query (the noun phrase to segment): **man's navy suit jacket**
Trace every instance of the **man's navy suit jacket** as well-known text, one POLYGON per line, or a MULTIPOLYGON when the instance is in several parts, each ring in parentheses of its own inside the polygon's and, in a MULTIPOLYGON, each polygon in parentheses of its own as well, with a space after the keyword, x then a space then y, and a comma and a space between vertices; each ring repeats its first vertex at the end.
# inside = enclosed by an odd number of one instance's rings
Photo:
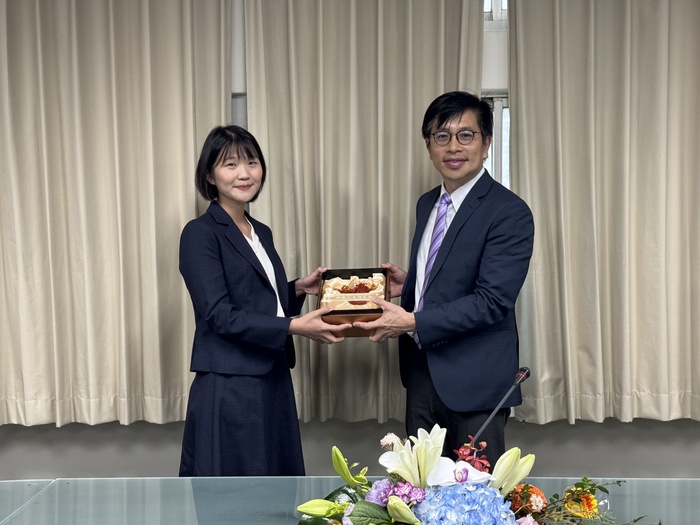
MULTIPOLYGON (((446 233, 425 288, 423 309, 415 314, 417 330, 437 393, 448 408, 459 412, 489 410, 495 408, 512 385, 519 367, 518 338, 514 309, 516 300, 527 274, 533 247, 534 225, 531 211, 523 200, 494 180, 485 172, 470 191, 457 212, 446 233)), ((421 196, 416 207, 416 228, 411 247, 409 267, 403 288, 401 304, 408 311, 413 311, 415 305, 416 259, 420 242, 431 211, 441 192, 440 186, 421 196)), ((419 351, 409 336, 404 335, 399 338, 401 378, 407 387, 408 368, 415 365, 414 359, 419 351)), ((518 387, 503 406, 514 406, 521 403, 521 395, 518 387)))
POLYGON ((195 333, 192 351, 191 370, 244 375, 263 375, 271 369, 276 359, 285 357, 290 367, 294 366, 295 357, 292 337, 288 333, 291 316, 299 315, 306 295, 296 298, 294 281, 288 282, 282 262, 274 247, 271 229, 246 214, 272 262, 281 304, 287 317, 277 317, 277 304, 275 292, 262 266, 249 243, 230 217, 218 203, 212 201, 206 213, 188 223, 183 230, 180 243, 180 269, 191 297, 195 314, 195 333))

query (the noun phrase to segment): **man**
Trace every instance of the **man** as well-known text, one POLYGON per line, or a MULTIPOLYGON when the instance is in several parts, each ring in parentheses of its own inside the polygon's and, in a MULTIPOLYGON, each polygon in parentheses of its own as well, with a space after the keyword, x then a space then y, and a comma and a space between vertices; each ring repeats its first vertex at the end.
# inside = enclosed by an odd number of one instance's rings
MULTIPOLYGON (((449 92, 431 102, 424 116, 422 132, 430 159, 442 178, 442 184, 420 197, 416 207, 416 228, 411 247, 408 272, 390 263, 383 264, 391 278, 391 297, 401 295, 401 306, 382 300, 377 301, 384 314, 375 321, 355 324, 363 328, 376 330, 371 341, 381 342, 390 337, 399 337, 400 377, 407 391, 406 428, 408 435, 416 435, 419 428, 430 430, 435 423, 448 430, 443 455, 449 455, 475 435, 512 385, 519 367, 517 330, 514 311, 515 302, 526 276, 533 247, 534 227, 531 211, 524 201, 494 180, 483 167, 492 140, 493 114, 488 102, 466 92, 449 92)), ((512 393, 478 439, 487 442, 486 454, 492 466, 505 450, 504 430, 511 407, 522 403, 519 386, 512 393)))

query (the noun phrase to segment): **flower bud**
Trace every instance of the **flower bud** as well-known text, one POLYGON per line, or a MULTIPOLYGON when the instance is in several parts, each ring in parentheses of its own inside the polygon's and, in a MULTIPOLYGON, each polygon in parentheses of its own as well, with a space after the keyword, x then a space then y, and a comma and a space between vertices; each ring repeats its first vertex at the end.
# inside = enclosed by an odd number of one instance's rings
POLYGON ((500 489, 501 494, 506 495, 518 485, 521 481, 527 477, 531 470, 535 460, 535 454, 528 454, 528 455, 520 459, 516 465, 506 477, 503 481, 503 483, 500 489))
POLYGON ((303 504, 298 506, 297 509, 301 513, 317 517, 324 517, 330 514, 335 507, 337 507, 337 503, 322 499, 312 499, 303 504))
MULTIPOLYGON (((350 487, 354 489, 359 485, 367 485, 367 479, 365 475, 367 471, 367 467, 364 467, 358 474, 353 476, 350 470, 351 466, 349 466, 347 460, 337 446, 332 446, 332 463, 335 471, 346 483, 350 487)), ((355 463, 352 467, 356 466, 355 463)))
POLYGON ((395 495, 391 495, 388 499, 387 506, 387 510, 391 518, 393 518, 396 522, 405 523, 412 525, 420 525, 420 521, 416 517, 408 505, 395 495))
POLYGON ((513 447, 504 453, 497 461, 492 473, 492 477, 491 486, 497 489, 501 489, 506 478, 519 461, 522 453, 518 447, 513 447))

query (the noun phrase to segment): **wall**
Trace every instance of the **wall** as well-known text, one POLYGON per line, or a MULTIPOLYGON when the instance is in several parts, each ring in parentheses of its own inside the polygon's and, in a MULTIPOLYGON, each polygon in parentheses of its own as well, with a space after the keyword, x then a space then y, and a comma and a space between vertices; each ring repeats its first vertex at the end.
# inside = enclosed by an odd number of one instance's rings
MULTIPOLYGON (((537 458, 532 476, 579 476, 624 478, 639 477, 700 477, 700 422, 685 420, 666 422, 639 420, 629 423, 609 420, 602 424, 583 422, 571 425, 563 421, 542 425, 526 424, 512 421, 507 428, 508 446, 518 446, 525 452, 535 453, 537 458)), ((94 426, 74 424, 59 428, 50 425, 31 427, 12 425, 0 426, 0 479, 39 479, 65 477, 156 477, 177 475, 183 422, 161 425, 140 422, 127 426, 112 423, 94 426)), ((379 441, 388 431, 404 437, 403 424, 394 420, 381 425, 374 421, 352 423, 331 420, 324 422, 314 421, 301 425, 307 471, 308 475, 334 475, 330 460, 330 447, 336 444, 349 460, 369 467, 369 475, 382 475, 382 469, 376 461, 381 452, 379 441)))

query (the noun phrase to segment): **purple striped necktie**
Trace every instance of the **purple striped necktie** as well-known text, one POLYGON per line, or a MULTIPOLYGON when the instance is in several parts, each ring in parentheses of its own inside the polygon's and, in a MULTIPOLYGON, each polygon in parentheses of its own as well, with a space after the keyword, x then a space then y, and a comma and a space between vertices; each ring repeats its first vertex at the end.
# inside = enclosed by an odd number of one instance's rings
MULTIPOLYGON (((433 230, 426 264, 424 280, 420 298, 415 312, 422 311, 425 292, 430 275, 438 252, 443 240, 446 228, 446 219, 448 207, 451 203, 451 199, 449 194, 445 192, 442 194, 437 213, 433 230)), ((420 344, 417 332, 414 332, 413 337, 420 348, 420 344)))

